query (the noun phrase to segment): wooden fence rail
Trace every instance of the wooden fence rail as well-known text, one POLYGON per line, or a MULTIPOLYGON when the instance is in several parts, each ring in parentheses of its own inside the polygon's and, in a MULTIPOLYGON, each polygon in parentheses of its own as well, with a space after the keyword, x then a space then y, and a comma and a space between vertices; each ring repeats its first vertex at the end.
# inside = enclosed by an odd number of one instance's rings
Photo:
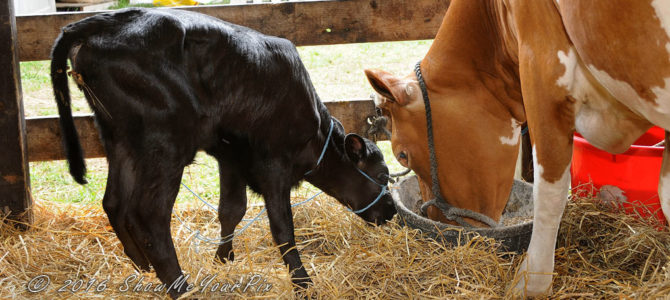
MULTIPOLYGON (((47 117, 26 118, 27 132, 28 161, 44 161, 65 159, 65 155, 62 146, 58 117, 51 116, 47 117)), ((375 110, 373 101, 369 99, 351 99, 353 100, 330 101, 324 103, 334 117, 341 121, 344 127, 347 132, 354 132, 364 136, 369 126, 366 121, 367 117, 374 114, 375 110)), ((93 115, 80 115, 75 117, 75 125, 79 134, 85 157, 89 158, 104 157, 105 155, 98 133, 95 127, 93 115)), ((377 137, 381 140, 389 139, 384 134, 377 137)))
MULTIPOLYGON (((267 34, 287 38, 297 45, 316 45, 430 39, 434 37, 449 4, 447 0, 346 0, 342 1, 314 1, 261 4, 203 6, 180 8, 210 15, 234 23, 246 26, 267 34)), ((16 18, 18 35, 20 61, 48 60, 51 47, 61 28, 70 23, 95 14, 88 13, 62 13, 33 16, 21 16, 16 18)))

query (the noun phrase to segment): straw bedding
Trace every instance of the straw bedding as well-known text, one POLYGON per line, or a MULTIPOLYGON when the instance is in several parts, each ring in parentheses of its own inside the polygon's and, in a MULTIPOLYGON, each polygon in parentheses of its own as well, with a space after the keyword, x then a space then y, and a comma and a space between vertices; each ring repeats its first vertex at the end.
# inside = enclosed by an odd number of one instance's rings
MULTIPOLYGON (((303 293, 311 299, 356 299, 505 298, 508 284, 512 281, 522 256, 497 252, 497 244, 490 240, 476 239, 464 247, 450 248, 423 236, 418 231, 398 226, 396 221, 381 227, 369 226, 328 197, 323 197, 294 209, 297 240, 302 259, 315 285, 303 293)), ((0 226, 0 298, 39 299, 68 298, 159 298, 167 296, 161 292, 133 291, 138 286, 136 276, 143 276, 141 288, 155 287, 159 282, 153 273, 136 273, 110 226, 100 205, 83 206, 39 201, 35 206, 35 224, 28 232, 15 231, 9 224, 0 226), (50 278, 50 285, 43 291, 32 293, 25 287, 34 278, 31 289, 39 289, 40 280, 50 278)), ((556 274, 552 298, 667 298, 670 293, 670 235, 667 230, 657 231, 653 225, 623 214, 608 205, 591 201, 590 195, 570 201, 562 223, 556 253, 556 274)), ((191 276, 189 282, 200 287, 191 295, 202 298, 295 298, 287 272, 273 243, 266 219, 256 223, 235 240, 236 261, 226 264, 213 261, 216 245, 199 242, 185 226, 199 230, 203 236, 217 237, 219 228, 215 212, 181 204, 175 211, 186 223, 173 219, 173 235, 182 269, 191 276)), ((247 216, 254 216, 260 208, 251 208, 247 216)))

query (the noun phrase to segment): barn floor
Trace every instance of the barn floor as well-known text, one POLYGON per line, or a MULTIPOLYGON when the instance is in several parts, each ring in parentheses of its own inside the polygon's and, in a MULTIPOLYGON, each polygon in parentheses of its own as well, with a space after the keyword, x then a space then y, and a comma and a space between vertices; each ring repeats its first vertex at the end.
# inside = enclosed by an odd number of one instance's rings
MULTIPOLYGON (((398 226, 397 221, 382 227, 369 226, 328 197, 323 197, 294 209, 298 247, 305 265, 315 284, 305 292, 312 299, 352 299, 509 298, 506 289, 522 257, 495 252, 497 247, 491 240, 479 239, 464 247, 450 248, 422 236, 419 232, 398 226)), ((152 291, 159 282, 153 273, 137 274, 124 253, 99 204, 86 206, 42 201, 35 204, 35 224, 28 232, 18 232, 8 225, 0 226, 0 299, 106 298, 163 298, 164 294, 152 291)), ((585 197, 569 203, 561 228, 556 256, 556 275, 553 286, 553 298, 635 298, 640 299, 667 298, 670 293, 670 234, 599 204, 594 204, 585 197)), ((295 298, 287 272, 272 241, 266 219, 257 222, 235 240, 236 261, 224 265, 213 260, 216 246, 198 241, 186 226, 212 239, 219 233, 216 215, 208 210, 181 205, 175 210, 185 223, 173 218, 173 235, 181 265, 198 289, 192 296, 200 298, 295 298)), ((260 208, 253 208, 247 215, 254 216, 260 208)))

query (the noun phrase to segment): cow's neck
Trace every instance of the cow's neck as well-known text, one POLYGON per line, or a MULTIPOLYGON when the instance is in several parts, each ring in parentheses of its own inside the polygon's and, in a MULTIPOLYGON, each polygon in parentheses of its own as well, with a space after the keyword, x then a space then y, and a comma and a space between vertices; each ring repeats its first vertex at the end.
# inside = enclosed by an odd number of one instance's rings
MULTIPOLYGON (((500 137, 510 136, 511 124, 525 122, 525 117, 519 82, 516 39, 503 2, 490 1, 453 0, 434 42, 421 65, 428 92, 434 105, 435 115, 439 115, 441 110, 468 106, 482 108, 463 110, 463 114, 475 114, 468 116, 462 116, 446 121, 442 118, 435 118, 433 124, 436 131, 449 132, 448 136, 436 137, 436 149, 438 160, 442 159, 439 174, 439 181, 443 196, 452 205, 482 213, 496 220, 500 218, 511 188, 518 143, 508 145, 501 143, 500 137), (450 161, 448 157, 467 157, 476 161, 477 169, 454 161, 450 161), (463 147, 448 146, 449 143, 464 143, 469 147, 475 147, 466 153, 463 147), (491 139, 483 142, 472 137, 486 137, 491 139), (441 106, 439 101, 457 101, 441 106), (468 120, 472 120, 472 124, 467 124, 468 120)), ((429 182, 430 174, 419 174, 423 181, 429 182)), ((483 225, 473 220, 474 225, 483 225)))
POLYGON ((433 43, 422 63, 423 75, 429 90, 434 93, 439 93, 455 86, 472 86, 474 81, 478 84, 482 83, 509 111, 514 118, 521 122, 525 122, 518 71, 517 43, 514 28, 505 5, 504 1, 484 1, 454 0, 450 6, 433 43))

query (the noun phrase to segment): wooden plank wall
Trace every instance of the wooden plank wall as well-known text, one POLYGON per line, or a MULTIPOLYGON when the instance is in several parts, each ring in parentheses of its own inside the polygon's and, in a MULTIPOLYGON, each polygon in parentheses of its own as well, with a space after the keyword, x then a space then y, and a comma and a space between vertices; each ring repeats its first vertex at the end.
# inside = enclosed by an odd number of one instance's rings
MULTIPOLYGON (((27 119, 28 152, 30 161, 37 161, 58 160, 65 159, 65 155, 62 146, 60 130, 57 117, 41 117, 27 119)), ((353 99, 351 100, 329 101, 325 103, 332 115, 341 121, 347 132, 355 132, 361 135, 365 136, 368 127, 366 121, 367 116, 373 115, 375 111, 373 100, 368 99, 353 99)), ((86 158, 104 157, 105 155, 98 133, 95 127, 93 115, 75 116, 75 125, 79 134, 84 154, 86 158)), ((380 136, 380 140, 389 138, 385 136, 380 136)))

